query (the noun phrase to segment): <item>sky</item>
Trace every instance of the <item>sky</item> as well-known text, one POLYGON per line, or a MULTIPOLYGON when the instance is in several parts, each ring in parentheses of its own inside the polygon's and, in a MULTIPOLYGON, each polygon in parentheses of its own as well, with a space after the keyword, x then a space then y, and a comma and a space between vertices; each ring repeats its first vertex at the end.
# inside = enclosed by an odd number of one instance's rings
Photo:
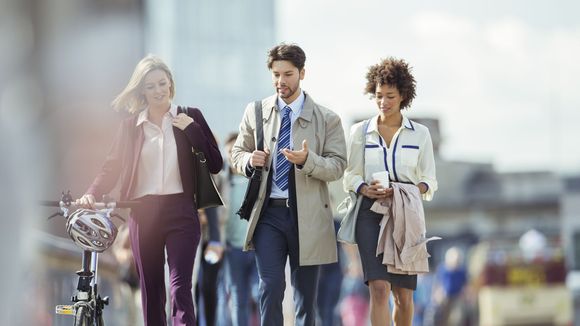
POLYGON ((492 163, 498 171, 508 172, 546 170, 565 175, 580 173, 580 95, 577 78, 580 74, 580 1, 460 1, 452 0, 432 2, 410 1, 338 0, 334 1, 278 0, 276 11, 278 23, 278 41, 297 43, 305 50, 307 56, 305 80, 302 85, 315 100, 339 113, 347 128, 353 119, 376 115, 374 103, 363 92, 367 68, 388 56, 403 58, 411 64, 417 83, 417 96, 407 114, 411 117, 439 118, 443 141, 440 155, 450 160, 492 163))

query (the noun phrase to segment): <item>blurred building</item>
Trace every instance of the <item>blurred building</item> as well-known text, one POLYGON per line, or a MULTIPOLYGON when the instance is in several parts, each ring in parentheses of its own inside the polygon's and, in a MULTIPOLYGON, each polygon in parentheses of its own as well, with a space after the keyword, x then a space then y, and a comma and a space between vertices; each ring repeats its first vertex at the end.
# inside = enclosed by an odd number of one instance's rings
POLYGON ((269 72, 266 65, 267 50, 275 45, 275 1, 263 0, 204 0, 194 1, 170 0, 168 1, 146 1, 146 51, 159 55, 166 60, 175 73, 176 91, 175 103, 201 108, 208 123, 218 138, 222 140, 232 131, 237 131, 246 105, 250 102, 273 94, 269 72))
POLYGON ((428 127, 432 138, 437 171, 438 189, 432 202, 424 202, 428 235, 436 235, 444 237, 442 241, 429 242, 429 246, 434 246, 433 260, 437 261, 452 243, 466 248, 481 239, 492 237, 517 238, 533 227, 550 237, 559 237, 562 229, 560 221, 565 190, 564 180, 555 173, 547 171, 515 172, 503 173, 497 172, 491 163, 452 161, 446 160, 439 155, 443 141, 438 118, 410 118, 428 127))
POLYGON ((562 239, 566 254, 566 259, 569 271, 567 279, 567 286, 572 292, 574 300, 574 309, 576 314, 575 325, 580 325, 580 176, 570 177, 565 179, 565 190, 561 200, 562 204, 562 217, 561 221, 562 229, 562 239))
MULTIPOLYGON (((101 166, 123 116, 111 110, 110 103, 126 84, 136 64, 144 53, 143 6, 140 0, 108 1, 61 1, 50 0, 34 2, 35 27, 39 41, 37 51, 32 64, 38 68, 41 78, 41 88, 43 92, 43 103, 45 107, 44 122, 51 132, 46 140, 53 157, 41 164, 46 168, 50 188, 45 190, 44 198, 57 200, 62 190, 70 190, 75 198, 83 194, 101 166)), ((54 233, 62 230, 60 221, 48 223, 54 233)))
POLYGON ((433 257, 437 262, 447 248, 446 242, 463 243, 465 248, 481 239, 493 237, 516 238, 533 228, 552 238, 560 236, 561 198, 564 192, 564 183, 561 177, 552 172, 542 171, 499 173, 488 163, 448 161, 441 158, 439 151, 441 144, 439 125, 437 119, 413 119, 428 126, 431 132, 436 159, 437 173, 439 188, 433 201, 425 203, 427 229, 429 234, 442 236, 445 240, 438 244, 433 242, 433 257))
MULTIPOLYGON (((469 260, 471 304, 464 309, 464 317, 472 324, 493 325, 517 324, 522 325, 567 324, 572 320, 574 311, 571 300, 574 287, 564 283, 566 276, 566 264, 579 270, 580 254, 575 248, 580 248, 580 220, 577 215, 580 209, 580 178, 565 179, 552 172, 540 171, 500 173, 490 164, 469 162, 448 161, 441 158, 438 152, 441 140, 437 119, 414 119, 428 126, 433 136, 439 187, 433 201, 424 203, 428 236, 439 235, 443 240, 430 242, 428 249, 432 256, 430 260, 433 267, 439 265, 448 247, 457 246, 469 253, 469 260), (522 241, 524 233, 527 241, 522 241), (564 259, 564 249, 568 257, 564 259)), ((576 297, 580 298, 580 276, 576 280, 576 297)), ((576 298, 576 310, 580 312, 580 300, 576 298)))
POLYGON ((564 247, 567 249, 567 260, 569 263, 569 268, 580 273, 580 176, 575 177, 569 177, 564 180, 564 192, 561 199, 562 207, 562 217, 561 221, 562 229, 562 235, 564 247))

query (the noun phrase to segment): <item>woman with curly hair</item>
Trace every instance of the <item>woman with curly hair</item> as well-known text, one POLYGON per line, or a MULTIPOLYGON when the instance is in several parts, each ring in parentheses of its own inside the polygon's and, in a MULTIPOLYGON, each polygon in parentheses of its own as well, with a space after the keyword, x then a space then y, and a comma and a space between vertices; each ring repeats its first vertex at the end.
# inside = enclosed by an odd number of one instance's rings
POLYGON ((437 187, 432 141, 428 128, 407 118, 401 111, 408 108, 415 97, 416 83, 408 63, 403 60, 390 57, 370 67, 366 76, 367 82, 365 90, 377 104, 378 114, 354 125, 351 129, 348 145, 348 164, 343 181, 345 190, 354 192, 363 197, 357 213, 355 236, 361 259, 365 281, 370 291, 370 317, 372 325, 390 325, 389 294, 393 294, 394 304, 392 317, 395 325, 411 325, 413 314, 413 292, 416 288, 418 273, 428 271, 423 212, 421 198, 430 201, 437 187), (414 210, 408 211, 396 202, 403 197, 411 199, 410 203, 414 210), (409 260, 408 252, 413 252, 414 261, 409 260), (383 181, 377 180, 381 172, 384 177, 383 181), (417 241, 410 244, 412 234, 417 241))

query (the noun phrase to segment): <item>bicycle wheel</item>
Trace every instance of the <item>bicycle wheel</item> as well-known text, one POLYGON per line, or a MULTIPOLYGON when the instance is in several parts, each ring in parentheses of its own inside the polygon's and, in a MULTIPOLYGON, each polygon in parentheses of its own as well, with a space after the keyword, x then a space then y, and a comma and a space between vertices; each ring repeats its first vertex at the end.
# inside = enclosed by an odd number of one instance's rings
POLYGON ((104 320, 102 314, 101 315, 96 317, 95 326, 103 326, 105 325, 104 320))
POLYGON ((83 306, 79 306, 76 311, 75 316, 75 321, 74 326, 92 326, 90 313, 87 307, 83 306))

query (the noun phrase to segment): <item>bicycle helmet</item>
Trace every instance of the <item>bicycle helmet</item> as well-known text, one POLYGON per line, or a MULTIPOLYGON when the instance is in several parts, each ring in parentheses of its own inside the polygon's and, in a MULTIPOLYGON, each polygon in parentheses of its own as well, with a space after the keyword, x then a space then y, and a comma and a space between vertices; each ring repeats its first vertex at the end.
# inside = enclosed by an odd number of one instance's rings
POLYGON ((99 253, 104 251, 112 245, 117 235, 117 228, 108 217, 106 214, 99 211, 87 209, 78 209, 69 216, 66 223, 66 228, 67 232, 74 242, 80 247, 85 250, 99 253))

